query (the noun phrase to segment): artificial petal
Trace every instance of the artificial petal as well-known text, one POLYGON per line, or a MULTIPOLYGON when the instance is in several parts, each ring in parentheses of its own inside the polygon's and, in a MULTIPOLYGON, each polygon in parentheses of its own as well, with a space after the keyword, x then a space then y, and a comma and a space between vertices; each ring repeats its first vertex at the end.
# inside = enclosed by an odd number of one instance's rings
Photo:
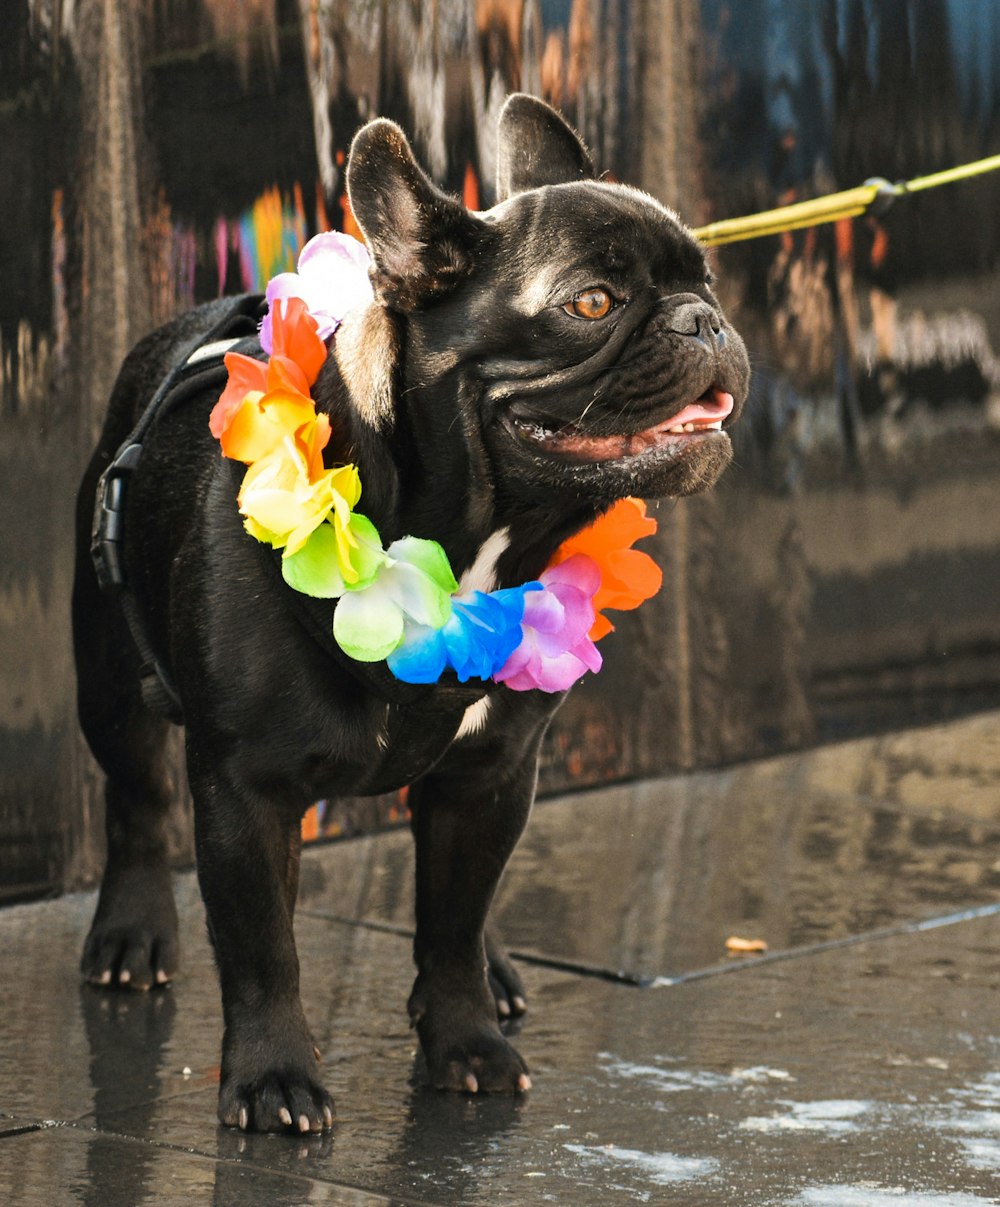
POLYGON ((290 556, 300 550, 312 533, 327 517, 333 508, 337 492, 333 483, 337 470, 326 471, 315 481, 311 481, 308 472, 307 450, 299 439, 287 438, 281 444, 251 466, 244 477, 239 496, 240 512, 258 527, 264 529, 285 546, 286 556, 290 556))
POLYGON ((337 598, 347 590, 344 575, 340 572, 336 536, 332 526, 327 523, 321 523, 296 553, 283 557, 281 563, 282 575, 286 583, 295 590, 314 598, 337 598))
POLYGON ((363 591, 347 593, 340 598, 334 613, 333 630, 334 638, 347 655, 363 662, 375 662, 387 658, 400 643, 403 637, 403 614, 387 590, 377 581, 363 591))
MULTIPOLYGON (((443 627, 451 613, 450 596, 418 567, 397 559, 385 567, 379 577, 379 582, 403 613, 417 623, 437 628, 443 627)), ((387 552, 390 559, 394 557, 391 545, 387 552)))
POLYGON ((221 438, 235 414, 248 396, 260 398, 268 389, 268 365, 239 353, 229 352, 223 357, 228 373, 227 383, 211 413, 209 425, 212 435, 217 439, 221 438))
POLYGON ((542 591, 541 583, 530 583, 520 587, 487 594, 473 590, 469 595, 451 598, 451 614, 442 629, 407 622, 403 642, 389 657, 388 664, 394 675, 407 682, 422 683, 435 682, 446 667, 452 667, 461 683, 473 677, 487 679, 503 666, 522 639, 521 621, 526 593, 532 590, 542 591))
MULTIPOLYGON (((405 623, 437 630, 443 627, 451 615, 451 589, 454 579, 444 551, 434 542, 408 537, 393 543, 383 555, 373 580, 359 589, 353 589, 349 581, 334 616, 334 636, 346 653, 363 661, 376 661, 389 656, 403 641, 405 623), (365 619, 366 609, 370 609, 370 620, 365 619)), ((377 531, 371 525, 371 531, 377 540, 377 531)))
POLYGON ((488 593, 473 591, 468 596, 452 598, 452 615, 443 630, 450 663, 461 682, 473 677, 488 679, 502 667, 523 638, 521 626, 527 592, 542 591, 541 583, 528 583, 521 587, 488 593))
POLYGON ((327 356, 327 350, 316 319, 310 312, 306 302, 301 297, 289 296, 272 305, 267 316, 270 320, 271 346, 263 348, 275 359, 294 364, 305 377, 307 389, 314 383, 327 356))
POLYGON ((448 649, 444 639, 444 630, 425 625, 405 624, 403 642, 387 656, 387 663, 394 676, 404 682, 424 684, 437 682, 448 665, 448 649))
POLYGON ((332 335, 350 310, 372 300, 373 292, 368 273, 370 258, 364 245, 352 237, 338 232, 324 232, 309 240, 300 254, 296 273, 280 273, 269 282, 266 293, 269 311, 261 326, 260 336, 262 347, 269 353, 276 338, 273 333, 273 316, 279 309, 279 300, 295 298, 302 301, 316 322, 319 338, 324 341, 332 335))
MULTIPOLYGON (((350 539, 346 559, 341 552, 344 542, 335 520, 330 516, 314 530, 295 552, 286 554, 282 560, 282 573, 286 583, 294 589, 315 598, 336 598, 348 591, 362 590, 371 584, 386 561, 377 530, 367 517, 350 513, 347 523, 350 539)), ((248 531, 251 521, 247 520, 248 531)))
MULTIPOLYGON (((375 525, 365 516, 352 512, 342 530, 338 527, 340 523, 339 510, 335 508, 334 517, 331 522, 337 530, 338 549, 349 548, 342 569, 349 590, 362 590, 372 583, 388 561, 387 555, 382 546, 381 538, 375 525)), ((353 465, 343 468, 353 470, 353 465)))
POLYGON ((656 594, 662 584, 662 572, 649 555, 630 548, 636 540, 653 534, 658 526, 656 520, 647 516, 645 503, 640 499, 626 498, 620 500, 592 525, 561 544, 548 565, 555 567, 577 554, 583 554, 593 559, 601 570, 601 585, 594 597, 595 621, 589 635, 594 641, 614 630, 614 626, 603 614, 603 609, 631 610, 656 594))
POLYGON ((450 595, 457 591, 458 585, 445 551, 438 542, 414 537, 404 537, 392 543, 387 551, 390 557, 416 567, 444 592, 450 595))
POLYGON ((594 619, 592 598, 600 583, 600 571, 592 559, 583 555, 574 555, 558 566, 549 568, 540 576, 541 590, 526 594, 522 631, 522 641, 492 678, 517 691, 536 689, 548 692, 563 692, 588 670, 598 671, 602 664, 601 655, 587 635, 594 619))
POLYGON ((310 384, 303 369, 293 360, 287 356, 281 356, 276 354, 269 359, 267 370, 267 391, 278 391, 291 392, 309 396, 310 392, 310 384))
MULTIPOLYGON (((221 436, 222 451, 226 457, 251 464, 260 460, 299 432, 316 425, 315 439, 325 438, 319 446, 320 452, 329 438, 330 431, 328 418, 316 414, 314 405, 308 397, 297 393, 277 392, 262 396, 248 395, 234 412, 221 436)), ((314 440, 309 442, 311 452, 314 445, 314 440)))

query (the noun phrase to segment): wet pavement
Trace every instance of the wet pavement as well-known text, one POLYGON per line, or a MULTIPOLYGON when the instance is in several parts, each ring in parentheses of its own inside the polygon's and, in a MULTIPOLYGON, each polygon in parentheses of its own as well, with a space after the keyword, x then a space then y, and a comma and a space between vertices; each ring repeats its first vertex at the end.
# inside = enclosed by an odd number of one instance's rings
POLYGON ((297 926, 305 1005, 339 1109, 334 1134, 321 1139, 239 1135, 214 1122, 222 1014, 193 875, 177 877, 185 962, 174 986, 150 994, 106 993, 78 984, 76 964, 95 898, 85 893, 0 912, 0 1204, 162 1204, 501 1205, 629 1203, 787 1205, 797 1207, 966 1207, 1000 1200, 1000 713, 716 771, 604 789, 539 804, 500 893, 498 913, 528 986, 531 1007, 516 1041, 531 1067, 535 1088, 523 1098, 450 1096, 427 1089, 404 1010, 412 973, 408 937, 412 877, 408 835, 399 832, 312 850, 306 856, 297 926), (730 936, 767 942, 764 956, 727 958, 730 936))

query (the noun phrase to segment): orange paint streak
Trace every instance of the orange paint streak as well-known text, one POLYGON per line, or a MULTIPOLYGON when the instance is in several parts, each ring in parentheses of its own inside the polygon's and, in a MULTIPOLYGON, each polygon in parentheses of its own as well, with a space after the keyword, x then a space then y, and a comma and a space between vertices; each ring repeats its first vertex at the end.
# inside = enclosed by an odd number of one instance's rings
POLYGON ((474 167, 470 163, 466 165, 463 187, 463 202, 467 209, 478 211, 480 207, 480 194, 478 182, 474 167))
POLYGON ((301 830, 302 840, 306 842, 312 841, 320 837, 319 816, 319 809, 318 805, 313 805, 307 812, 302 820, 301 830))

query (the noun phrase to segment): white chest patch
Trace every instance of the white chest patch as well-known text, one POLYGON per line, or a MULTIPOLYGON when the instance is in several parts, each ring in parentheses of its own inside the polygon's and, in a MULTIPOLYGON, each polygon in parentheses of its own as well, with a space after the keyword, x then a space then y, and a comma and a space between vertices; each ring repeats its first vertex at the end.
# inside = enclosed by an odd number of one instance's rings
MULTIPOLYGON (((473 563, 462 575, 459 586, 459 594, 465 594, 477 590, 487 593, 495 589, 497 582, 497 562, 510 545, 509 529, 504 527, 491 535, 482 545, 473 563)), ((466 709, 460 726, 456 734, 456 740, 476 734, 482 730, 487 720, 491 701, 489 697, 485 697, 466 709)))
POLYGON ((485 697, 466 708, 460 727, 456 734, 456 741, 464 737, 473 735, 481 731, 486 723, 491 702, 490 697, 485 697))
POLYGON ((497 562, 510 545, 509 528, 504 527, 491 535, 482 545, 473 563, 462 575, 459 586, 459 593, 464 594, 476 590, 487 593, 495 589, 497 582, 497 562))

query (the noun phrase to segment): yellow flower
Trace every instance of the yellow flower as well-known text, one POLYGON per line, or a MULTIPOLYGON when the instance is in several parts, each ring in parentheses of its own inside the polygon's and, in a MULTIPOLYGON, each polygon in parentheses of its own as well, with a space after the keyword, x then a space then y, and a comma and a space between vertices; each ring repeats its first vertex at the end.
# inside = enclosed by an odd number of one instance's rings
POLYGON ((244 478, 239 497, 240 512, 246 517, 249 532, 277 547, 284 546, 286 557, 297 552, 316 528, 332 514, 335 528, 340 529, 349 522, 351 510, 360 496, 360 483, 357 471, 353 465, 317 472, 318 453, 315 428, 306 424, 293 436, 287 436, 274 448, 249 468, 244 478))

